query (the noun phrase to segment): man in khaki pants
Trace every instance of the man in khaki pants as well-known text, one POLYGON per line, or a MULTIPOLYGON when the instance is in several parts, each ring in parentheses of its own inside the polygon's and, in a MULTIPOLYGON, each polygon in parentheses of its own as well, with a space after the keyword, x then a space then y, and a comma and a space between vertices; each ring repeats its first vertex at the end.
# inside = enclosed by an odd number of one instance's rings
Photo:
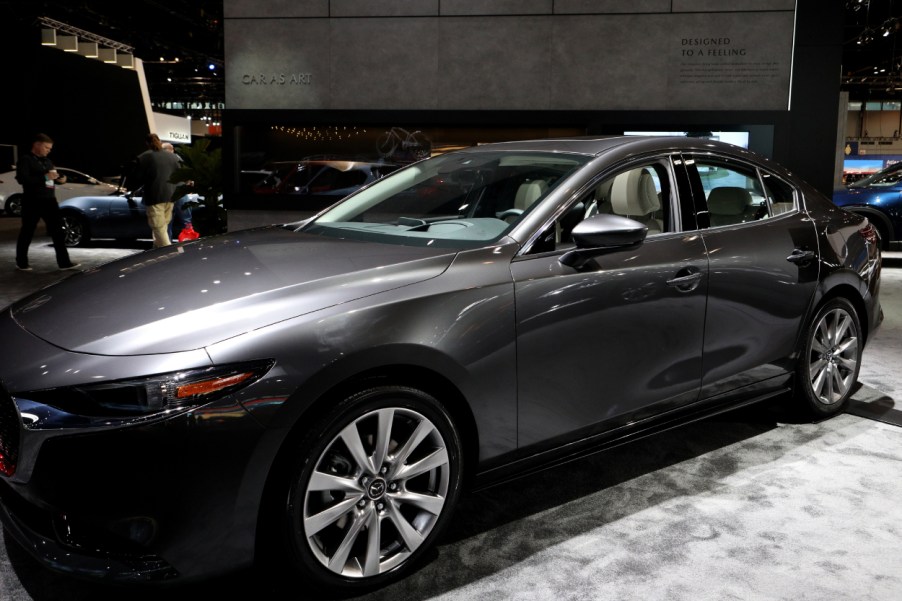
POLYGON ((172 197, 176 188, 175 184, 169 182, 171 175, 179 165, 179 160, 175 154, 164 150, 159 137, 155 134, 151 133, 144 139, 149 149, 138 156, 138 178, 143 184, 142 201, 145 205, 148 222, 152 232, 154 247, 166 246, 171 244, 168 232, 174 203, 172 197))

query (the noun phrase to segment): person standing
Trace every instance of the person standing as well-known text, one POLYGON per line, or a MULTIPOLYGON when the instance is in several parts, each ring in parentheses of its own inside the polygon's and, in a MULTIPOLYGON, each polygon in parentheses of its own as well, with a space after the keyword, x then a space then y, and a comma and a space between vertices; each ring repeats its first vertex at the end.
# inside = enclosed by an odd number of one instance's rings
MULTIPOLYGON (((189 199, 187 195, 184 195, 179 198, 174 200, 172 218, 168 232, 171 241, 179 239, 180 234, 185 228, 191 224, 192 218, 192 211, 190 207, 186 207, 185 204, 189 199)), ((175 153, 175 149, 172 143, 166 142, 162 142, 162 149, 171 153, 175 153)), ((176 184, 176 188, 182 185, 192 186, 193 182, 189 181, 176 184)), ((176 156, 179 160, 179 164, 181 167, 181 158, 176 153, 176 156)))
POLYGON ((168 231, 173 209, 173 196, 176 186, 168 180, 179 165, 178 157, 174 153, 165 151, 159 137, 151 132, 145 139, 148 149, 139 155, 137 169, 139 181, 143 183, 142 201, 145 205, 148 222, 152 232, 154 248, 168 246, 171 242, 168 231))
POLYGON ((53 146, 53 140, 45 134, 39 133, 34 136, 30 153, 26 154, 17 164, 16 179, 23 186, 22 223, 17 242, 16 253, 16 268, 22 271, 32 271, 28 259, 28 252, 38 221, 43 220, 53 243, 58 266, 62 270, 77 269, 80 265, 71 262, 66 246, 60 211, 55 195, 55 186, 66 182, 65 176, 60 176, 48 156, 53 146))

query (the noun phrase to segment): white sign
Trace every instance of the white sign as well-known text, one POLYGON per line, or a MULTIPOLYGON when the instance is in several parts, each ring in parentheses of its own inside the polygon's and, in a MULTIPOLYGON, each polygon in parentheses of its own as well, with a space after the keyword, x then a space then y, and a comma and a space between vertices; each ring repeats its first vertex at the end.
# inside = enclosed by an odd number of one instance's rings
POLYGON ((154 112, 154 119, 156 127, 156 133, 162 142, 170 142, 174 144, 190 144, 192 139, 191 134, 191 120, 187 118, 154 112))

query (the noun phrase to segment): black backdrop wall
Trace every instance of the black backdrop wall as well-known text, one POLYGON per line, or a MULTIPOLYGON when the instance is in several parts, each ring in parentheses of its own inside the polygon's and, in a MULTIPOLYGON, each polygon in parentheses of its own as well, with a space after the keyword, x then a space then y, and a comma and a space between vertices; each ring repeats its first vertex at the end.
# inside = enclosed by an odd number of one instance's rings
POLYGON ((119 175, 123 164, 144 149, 143 139, 148 129, 137 73, 114 65, 40 45, 40 29, 33 18, 4 14, 0 5, 0 72, 3 76, 0 111, 0 144, 18 145, 20 154, 29 150, 32 136, 37 132, 47 133, 55 141, 51 157, 55 164, 79 170, 100 178, 119 175))

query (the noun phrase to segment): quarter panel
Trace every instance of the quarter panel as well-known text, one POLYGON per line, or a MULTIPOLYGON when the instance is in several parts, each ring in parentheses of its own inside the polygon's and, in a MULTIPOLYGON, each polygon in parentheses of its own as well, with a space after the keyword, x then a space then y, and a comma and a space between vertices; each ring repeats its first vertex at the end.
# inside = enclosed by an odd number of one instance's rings
POLYGON ((819 263, 816 259, 804 266, 786 260, 795 248, 818 251, 818 240, 812 221, 803 211, 788 215, 730 227, 714 228, 703 232, 711 262, 708 307, 705 329, 705 352, 702 399, 785 374, 792 369, 800 329, 809 311, 819 278, 819 263))

